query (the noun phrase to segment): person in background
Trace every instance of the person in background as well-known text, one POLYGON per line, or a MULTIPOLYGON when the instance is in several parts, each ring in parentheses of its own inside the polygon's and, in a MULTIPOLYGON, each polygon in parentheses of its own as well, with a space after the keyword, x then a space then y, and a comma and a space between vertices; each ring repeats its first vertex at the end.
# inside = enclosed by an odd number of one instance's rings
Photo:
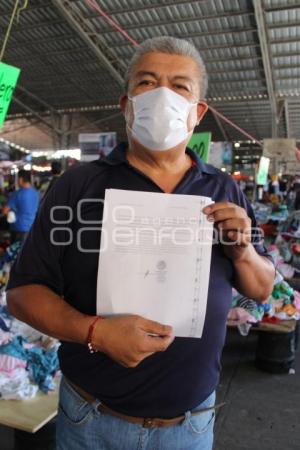
POLYGON ((51 171, 52 177, 47 190, 46 192, 50 191, 49 190, 55 183, 60 176, 62 172, 62 166, 60 161, 53 161, 51 165, 51 171))
POLYGON ((295 193, 294 208, 295 210, 299 211, 300 209, 300 190, 297 190, 295 193))
POLYGON ((7 217, 12 212, 11 216, 15 216, 11 224, 11 234, 12 242, 19 240, 24 241, 34 221, 37 211, 39 203, 39 193, 31 186, 31 172, 24 170, 20 170, 18 174, 18 180, 19 190, 15 191, 10 197, 7 203, 3 208, 3 212, 7 217))
POLYGON ((286 199, 287 193, 287 179, 281 176, 279 179, 279 195, 280 195, 282 200, 284 201, 286 199))

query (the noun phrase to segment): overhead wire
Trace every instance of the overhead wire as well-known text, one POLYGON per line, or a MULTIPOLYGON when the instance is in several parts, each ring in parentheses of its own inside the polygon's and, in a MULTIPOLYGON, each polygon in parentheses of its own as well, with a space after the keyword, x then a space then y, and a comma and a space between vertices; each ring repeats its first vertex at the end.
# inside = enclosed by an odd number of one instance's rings
POLYGON ((18 23, 20 17, 20 13, 28 7, 29 0, 24 0, 24 2, 23 6, 19 7, 19 4, 21 0, 16 0, 14 6, 13 11, 11 15, 7 30, 5 35, 0 53, 0 63, 3 59, 6 48, 11 32, 14 20, 17 15, 17 21, 18 23))
POLYGON ((135 46, 139 46, 140 44, 129 35, 124 29, 101 8, 100 7, 94 0, 85 0, 87 4, 93 8, 96 11, 114 28, 120 33, 135 46))
POLYGON ((21 12, 25 10, 28 6, 29 2, 29 0, 24 0, 24 2, 23 6, 18 9, 17 13, 17 17, 16 20, 18 24, 19 22, 21 12))
POLYGON ((15 3, 12 14, 10 18, 9 24, 5 35, 0 53, 0 62, 2 61, 10 35, 14 19, 17 13, 20 0, 16 0, 15 3))

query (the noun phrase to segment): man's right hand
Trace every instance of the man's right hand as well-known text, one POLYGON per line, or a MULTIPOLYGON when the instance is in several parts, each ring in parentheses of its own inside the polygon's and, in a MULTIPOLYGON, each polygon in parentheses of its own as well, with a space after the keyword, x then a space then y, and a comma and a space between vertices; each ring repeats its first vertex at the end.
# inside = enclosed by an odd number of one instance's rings
POLYGON ((136 315, 129 315, 127 316, 106 318, 98 322, 93 334, 93 346, 100 351, 106 354, 115 361, 124 366, 130 368, 134 368, 147 357, 156 352, 165 351, 174 340, 172 333, 172 327, 155 322, 136 315))

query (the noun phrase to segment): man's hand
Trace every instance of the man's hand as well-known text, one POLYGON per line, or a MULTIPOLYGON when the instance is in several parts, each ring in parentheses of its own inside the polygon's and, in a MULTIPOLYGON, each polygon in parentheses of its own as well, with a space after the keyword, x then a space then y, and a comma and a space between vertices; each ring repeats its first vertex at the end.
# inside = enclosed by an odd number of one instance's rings
POLYGON ((237 260, 243 257, 247 250, 247 248, 251 242, 251 220, 244 209, 232 203, 226 202, 220 202, 208 206, 203 209, 203 212, 208 216, 208 220, 216 223, 220 233, 220 240, 222 243, 226 255, 233 260, 237 260))
POLYGON ((172 327, 148 320, 136 315, 127 315, 129 316, 107 318, 99 321, 95 329, 93 339, 93 346, 100 351, 104 353, 123 366, 132 368, 136 366, 147 357, 156 352, 165 351, 174 340, 172 333, 172 327))

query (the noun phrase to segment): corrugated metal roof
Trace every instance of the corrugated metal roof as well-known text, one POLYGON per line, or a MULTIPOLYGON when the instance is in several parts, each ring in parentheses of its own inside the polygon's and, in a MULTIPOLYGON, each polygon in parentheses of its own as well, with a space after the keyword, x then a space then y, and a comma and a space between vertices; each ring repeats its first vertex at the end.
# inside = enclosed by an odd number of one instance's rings
MULTIPOLYGON (((253 1, 239 0, 190 1, 186 0, 94 0, 109 15, 138 43, 152 36, 170 35, 188 39, 193 42, 203 56, 209 75, 208 101, 258 139, 271 136, 271 111, 264 65, 264 56, 260 42, 253 1)), ((21 13, 19 23, 15 23, 4 58, 5 62, 21 67, 20 84, 55 108, 66 108, 115 105, 122 90, 120 85, 86 41, 85 36, 79 34, 51 0, 31 0, 27 9, 21 13)), ((281 101, 285 99, 286 118, 290 128, 288 131, 283 114, 279 126, 279 135, 300 138, 300 128, 297 121, 300 116, 300 104, 296 98, 300 93, 300 2, 289 0, 261 0, 263 10, 276 100, 281 101)), ((83 0, 66 0, 63 4, 69 4, 70 11, 80 17, 80 24, 120 73, 124 73, 127 64, 134 51, 133 45, 83 0)), ((0 36, 4 35, 15 0, 7 0, 0 3, 0 36)), ((216 137, 221 138, 222 132, 210 113, 202 124, 203 128, 211 127, 216 137)), ((25 103, 35 110, 46 109, 28 97, 25 103)), ((230 138, 243 138, 239 133, 223 125, 230 138)), ((22 108, 15 104, 10 112, 21 112, 22 108)), ((112 125, 120 128, 124 125, 121 120, 112 125)))

